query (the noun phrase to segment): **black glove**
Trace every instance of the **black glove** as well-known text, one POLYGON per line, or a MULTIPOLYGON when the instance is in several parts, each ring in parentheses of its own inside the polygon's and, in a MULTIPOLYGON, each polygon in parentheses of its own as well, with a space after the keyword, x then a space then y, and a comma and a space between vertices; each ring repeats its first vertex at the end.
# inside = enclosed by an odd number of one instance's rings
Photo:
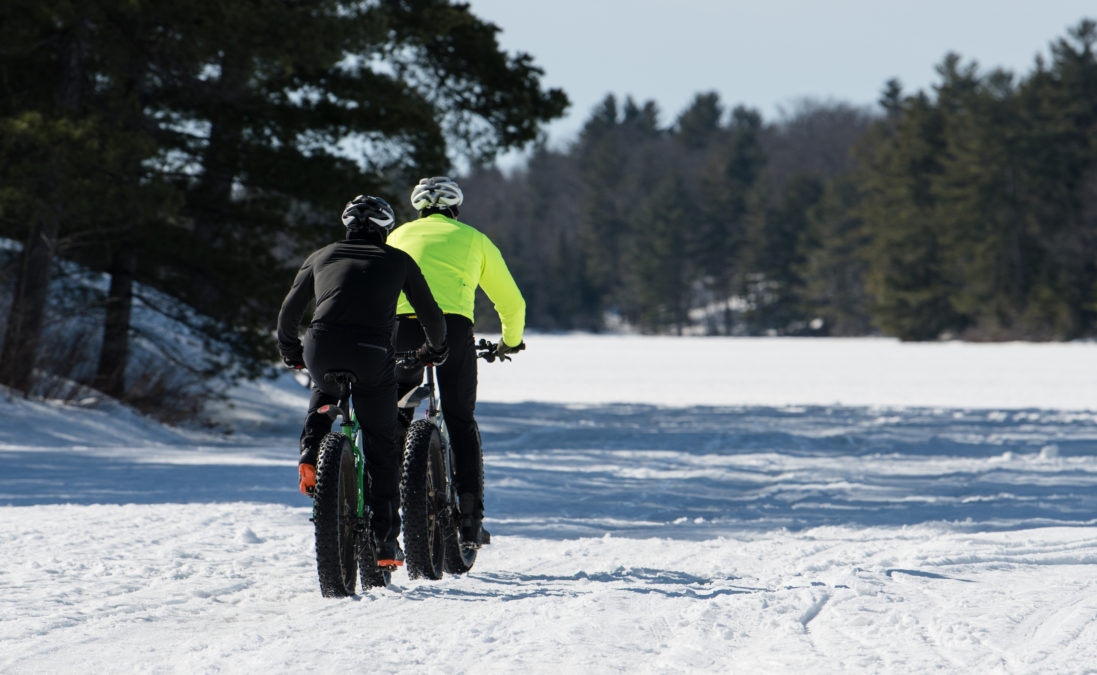
POLYGON ((426 364, 430 363, 436 366, 442 365, 448 357, 449 352, 448 347, 444 344, 439 348, 435 349, 430 346, 430 344, 425 342, 416 352, 417 359, 422 363, 426 364))
POLYGON ((507 345, 504 341, 500 340, 496 346, 495 355, 501 361, 509 360, 508 354, 512 354, 525 348, 524 342, 521 342, 518 346, 512 347, 507 345))
POLYGON ((303 349, 299 342, 295 349, 281 350, 282 361, 288 368, 295 369, 301 369, 305 368, 305 364, 303 360, 303 349))

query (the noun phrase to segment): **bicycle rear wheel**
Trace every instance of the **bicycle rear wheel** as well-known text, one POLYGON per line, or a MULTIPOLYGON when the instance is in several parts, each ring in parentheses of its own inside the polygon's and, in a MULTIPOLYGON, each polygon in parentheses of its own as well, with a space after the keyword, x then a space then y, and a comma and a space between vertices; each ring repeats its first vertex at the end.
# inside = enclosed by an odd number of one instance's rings
POLYGON ((348 438, 341 433, 330 433, 322 439, 318 457, 314 517, 318 576, 323 597, 346 597, 354 594, 358 569, 359 547, 359 536, 364 533, 364 523, 357 516, 358 483, 354 460, 354 451, 348 438))
MULTIPOLYGON (((445 524, 445 553, 444 564, 445 572, 452 574, 464 574, 470 571, 476 561, 478 549, 476 545, 462 544, 459 533, 460 522, 456 511, 452 511, 445 524)), ((484 482, 483 475, 483 461, 481 452, 479 459, 479 480, 482 492, 484 482)), ((456 466, 456 459, 451 445, 448 449, 450 453, 450 466, 456 466)))
POLYGON ((425 420, 417 420, 408 428, 401 491, 406 564, 410 578, 425 577, 432 580, 441 579, 444 571, 446 510, 446 497, 448 485, 443 456, 443 443, 438 427, 425 420))

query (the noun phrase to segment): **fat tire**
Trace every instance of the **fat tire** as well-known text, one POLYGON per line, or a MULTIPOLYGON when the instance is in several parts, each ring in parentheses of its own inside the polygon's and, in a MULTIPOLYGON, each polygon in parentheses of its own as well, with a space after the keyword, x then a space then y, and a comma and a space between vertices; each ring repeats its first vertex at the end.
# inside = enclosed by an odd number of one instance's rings
POLYGON ((373 541, 372 531, 359 539, 359 547, 358 562, 362 587, 363 589, 387 587, 391 580, 391 572, 381 569, 377 564, 376 548, 373 541))
POLYGON ((317 567, 322 596, 327 597, 346 597, 354 594, 360 554, 359 539, 359 524, 357 520, 357 498, 358 484, 354 461, 354 453, 349 439, 343 433, 329 433, 321 441, 318 457, 313 520, 315 525, 317 567))
MULTIPOLYGON (((364 533, 358 540, 358 568, 362 578, 362 589, 371 588, 382 588, 392 581, 392 573, 377 567, 377 545, 373 535, 373 526, 366 528, 364 533)), ((372 521, 373 514, 368 510, 371 500, 369 476, 365 476, 362 499, 366 505, 367 525, 372 521)))
POLYGON ((369 510, 369 505, 371 501, 371 487, 367 474, 365 478, 363 487, 364 491, 363 500, 367 507, 367 521, 365 530, 358 540, 358 565, 360 573, 360 578, 363 590, 388 586, 391 580, 391 572, 380 568, 377 564, 377 548, 371 524, 372 514, 369 510))
MULTIPOLYGON (((444 567, 446 573, 458 575, 468 573, 475 563, 478 550, 477 546, 466 546, 461 543, 459 532, 460 525, 459 516, 456 511, 452 511, 445 525, 445 550, 444 567)), ((478 459, 478 465, 479 494, 483 494, 484 479, 483 464, 483 455, 481 450, 478 459)), ((450 467, 456 467, 456 459, 453 454, 452 445, 447 449, 450 453, 450 467)), ((480 447, 479 441, 476 446, 480 447)))
POLYGON ((401 493, 406 564, 410 579, 424 577, 431 580, 441 580, 444 570, 446 515, 445 503, 448 487, 443 461, 443 444, 441 434, 435 425, 425 420, 416 420, 409 428, 406 439, 401 493))

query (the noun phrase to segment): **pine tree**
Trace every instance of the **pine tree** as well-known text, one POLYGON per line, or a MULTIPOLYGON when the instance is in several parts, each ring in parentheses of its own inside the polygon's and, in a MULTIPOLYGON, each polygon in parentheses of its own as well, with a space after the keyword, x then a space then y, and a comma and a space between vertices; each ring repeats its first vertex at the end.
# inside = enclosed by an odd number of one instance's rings
POLYGON ((634 236, 630 238, 626 266, 626 292, 622 297, 623 310, 628 318, 648 330, 657 332, 672 327, 678 334, 682 334, 689 321, 692 276, 694 271, 687 254, 687 238, 683 234, 689 232, 688 201, 682 178, 676 172, 669 172, 649 195, 642 207, 636 210, 636 224, 634 236))
POLYGON ((5 343, 5 382, 26 389, 62 223, 77 232, 101 232, 98 242, 70 253, 88 266, 111 273, 98 385, 117 393, 125 382, 126 338, 135 281, 156 285, 208 314, 211 335, 234 346, 246 367, 268 359, 270 310, 285 289, 281 271, 299 262, 289 251, 313 247, 321 239, 314 222, 335 223, 340 204, 359 192, 387 193, 391 181, 402 193, 415 176, 447 170, 454 153, 480 158, 535 140, 541 123, 562 113, 567 99, 559 90, 541 90, 540 73, 526 54, 506 55, 496 41, 497 28, 474 17, 467 6, 434 0, 368 4, 330 0, 312 3, 196 2, 143 5, 111 0, 89 4, 63 3, 44 13, 25 0, 17 0, 2 9, 6 78, 1 124, 20 133, 3 138, 3 151, 25 155, 29 145, 51 154, 52 178, 32 185, 19 159, 4 166, 16 178, 0 196, 0 208, 8 222, 29 216, 38 224, 23 253, 25 274, 18 281, 5 343), (86 182, 79 210, 62 197, 49 208, 31 206, 75 191, 86 182), (357 145, 361 157, 346 157, 346 148, 357 145))
POLYGON ((678 117, 673 130, 675 138, 686 147, 695 150, 704 148, 720 134, 724 111, 723 107, 716 92, 707 92, 696 95, 692 102, 678 117))
POLYGON ((92 8, 64 3, 50 9, 12 0, 0 10, 0 39, 5 55, 5 78, 1 79, 4 139, 0 158, 3 174, 3 218, 8 232, 21 229, 19 223, 30 225, 21 255, 0 356, 0 383, 28 393, 32 382, 54 260, 63 227, 78 209, 67 196, 95 192, 95 174, 85 174, 81 169, 90 169, 88 158, 94 151, 99 120, 85 114, 91 84, 92 8))
POLYGON ((867 284, 873 299, 873 320, 885 333, 911 340, 934 339, 946 332, 962 330, 966 325, 950 303, 955 282, 949 275, 942 243, 942 234, 936 216, 932 182, 941 171, 941 155, 944 145, 942 115, 926 95, 920 93, 905 100, 901 111, 890 120, 879 124, 864 148, 864 169, 859 178, 865 196, 857 212, 870 239, 866 249, 869 261, 867 284))
POLYGON ((745 246, 752 202, 756 196, 767 159, 761 145, 762 119, 758 112, 738 105, 732 112, 729 123, 696 180, 700 190, 699 202, 700 207, 694 227, 696 247, 691 253, 712 303, 723 306, 721 332, 731 334, 736 329, 731 301, 745 282, 746 268, 745 246))
POLYGON ((1097 22, 1085 20, 1051 45, 1051 64, 1038 63, 1037 71, 1019 87, 1020 116, 1017 151, 1029 167, 1020 185, 1026 220, 1025 229, 1031 247, 1025 247, 1030 258, 1026 301, 1019 322, 1026 334, 1044 338, 1070 338, 1093 333, 1097 323, 1094 291, 1097 286, 1097 206, 1092 185, 1097 175, 1097 63, 1093 49, 1097 41, 1097 22))
POLYGON ((630 197, 625 184, 631 153, 620 133, 616 99, 610 94, 595 108, 580 134, 576 163, 582 182, 582 192, 574 197, 580 202, 580 243, 584 252, 581 263, 584 267, 583 274, 601 290, 599 306, 592 309, 600 317, 617 296, 621 277, 621 252, 629 225, 625 215, 631 211, 630 197))
POLYGON ((789 183, 777 204, 757 214, 751 221, 748 261, 750 273, 746 290, 750 308, 747 319, 754 332, 799 333, 806 329, 802 297, 803 282, 798 272, 803 268, 804 240, 809 230, 809 213, 822 198, 823 188, 822 182, 814 177, 800 176, 789 183))
POLYGON ((803 284, 802 296, 805 320, 822 319, 822 325, 811 330, 834 336, 855 336, 868 334, 872 328, 865 280, 867 265, 864 255, 867 239, 862 221, 855 215, 862 196, 856 183, 851 176, 842 176, 829 181, 819 202, 808 211, 809 225, 800 241, 800 261, 794 271, 803 284))
POLYGON ((939 69, 943 80, 938 86, 938 104, 944 120, 941 172, 932 178, 935 218, 942 231, 941 240, 950 275, 957 280, 949 301, 968 326, 968 333, 982 337, 1009 337, 1023 306, 1028 280, 1028 243, 1024 231, 1024 211, 1019 199, 1024 172, 1016 141, 1019 126, 1010 74, 999 71, 980 77, 974 63, 962 68, 958 57, 950 55, 939 69))

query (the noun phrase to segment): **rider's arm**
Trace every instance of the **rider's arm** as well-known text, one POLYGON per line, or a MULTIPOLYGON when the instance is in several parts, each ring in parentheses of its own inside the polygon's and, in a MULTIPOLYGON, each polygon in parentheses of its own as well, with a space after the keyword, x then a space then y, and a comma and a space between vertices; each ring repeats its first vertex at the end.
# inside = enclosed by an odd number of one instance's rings
POLYGON ((419 267, 409 255, 403 254, 406 259, 406 272, 403 290, 407 299, 414 309, 416 317, 422 325, 428 342, 432 348, 439 349, 445 345, 446 333, 446 326, 444 318, 419 267))
POLYGON ((300 342, 298 336, 298 326, 306 308, 314 293, 312 264, 313 256, 310 256, 303 264, 298 272, 291 288, 283 301, 278 317, 277 326, 277 334, 280 351, 284 354, 291 353, 300 350, 300 342))
POLYGON ((479 284, 493 304, 501 322, 503 340, 507 345, 516 346, 522 342, 525 322, 525 302, 499 250, 485 235, 482 240, 483 260, 479 284))

